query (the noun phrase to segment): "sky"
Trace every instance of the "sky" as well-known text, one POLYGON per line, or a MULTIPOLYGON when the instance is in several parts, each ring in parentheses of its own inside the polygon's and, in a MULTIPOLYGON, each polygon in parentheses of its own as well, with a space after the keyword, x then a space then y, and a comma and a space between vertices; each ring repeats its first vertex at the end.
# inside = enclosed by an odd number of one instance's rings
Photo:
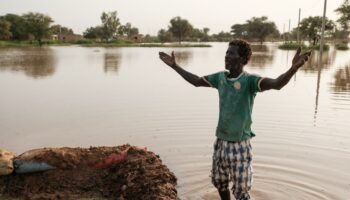
MULTIPOLYGON (((129 22, 134 26, 138 28, 141 34, 145 34, 156 35, 161 28, 167 29, 171 18, 178 16, 188 20, 195 27, 201 29, 205 27, 210 28, 210 34, 217 33, 221 31, 228 32, 233 24, 242 23, 254 16, 256 17, 267 16, 269 20, 274 22, 280 31, 288 31, 289 27, 289 19, 291 22, 290 28, 297 27, 298 17, 298 11, 301 7, 301 19, 310 16, 323 16, 324 0, 0 0, 0 15, 4 15, 8 13, 12 13, 21 15, 28 12, 38 12, 46 14, 53 18, 55 24, 60 24, 67 27, 72 28, 75 33, 81 34, 89 27, 101 24, 100 15, 104 12, 117 11, 119 19, 122 24, 129 22)), ((328 0, 326 12, 327 17, 333 20, 338 18, 334 10, 341 5, 344 0, 328 0)))

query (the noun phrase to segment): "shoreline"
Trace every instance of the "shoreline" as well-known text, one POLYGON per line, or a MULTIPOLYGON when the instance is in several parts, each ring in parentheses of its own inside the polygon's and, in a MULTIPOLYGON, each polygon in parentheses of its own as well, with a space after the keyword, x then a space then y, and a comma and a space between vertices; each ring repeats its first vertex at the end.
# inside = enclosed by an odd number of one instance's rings
MULTIPOLYGON (((58 42, 60 43, 51 43, 51 41, 47 42, 44 42, 41 46, 41 47, 53 46, 71 46, 92 47, 142 47, 146 48, 159 47, 170 48, 168 47, 177 48, 191 48, 195 47, 200 48, 205 48, 212 47, 212 45, 205 43, 195 43, 185 42, 181 44, 177 43, 132 43, 120 42, 102 43, 88 42, 64 43, 58 42)), ((35 42, 31 41, 0 41, 0 48, 17 47, 40 47, 40 46, 35 40, 35 42)))

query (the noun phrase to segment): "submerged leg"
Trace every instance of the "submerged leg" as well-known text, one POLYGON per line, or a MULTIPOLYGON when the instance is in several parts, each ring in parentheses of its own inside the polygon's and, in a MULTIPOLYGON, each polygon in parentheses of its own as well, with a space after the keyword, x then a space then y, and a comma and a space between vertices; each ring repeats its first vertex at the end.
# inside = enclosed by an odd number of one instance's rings
POLYGON ((218 190, 219 192, 219 193, 221 200, 230 200, 231 199, 230 196, 230 192, 228 189, 223 191, 218 190))

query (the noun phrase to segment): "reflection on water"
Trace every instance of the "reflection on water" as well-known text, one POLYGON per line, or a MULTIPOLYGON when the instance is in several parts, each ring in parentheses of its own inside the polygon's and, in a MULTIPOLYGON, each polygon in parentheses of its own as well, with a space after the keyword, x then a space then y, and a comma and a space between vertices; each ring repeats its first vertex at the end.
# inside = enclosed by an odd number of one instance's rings
POLYGON ((4 70, 17 71, 24 72, 27 76, 35 78, 50 76, 54 75, 56 61, 53 52, 50 48, 43 48, 37 47, 39 48, 0 48, 0 70, 4 70))
POLYGON ((252 54, 251 59, 249 62, 249 65, 253 67, 256 67, 263 68, 269 65, 273 62, 274 56, 273 54, 261 53, 257 53, 253 52, 253 56, 252 54))
POLYGON ((250 59, 249 64, 252 68, 253 67, 263 68, 269 65, 273 62, 275 51, 277 49, 273 48, 269 48, 267 45, 253 45, 255 44, 251 45, 252 53, 251 59, 250 59))
POLYGON ((321 66, 321 69, 326 69, 330 67, 333 63, 336 57, 336 50, 333 49, 332 51, 332 49, 328 51, 324 51, 321 56, 319 51, 313 51, 309 61, 300 69, 306 72, 310 72, 313 73, 318 72, 319 68, 318 66, 321 66))
POLYGON ((267 45, 261 44, 251 44, 250 47, 251 45, 251 50, 254 52, 267 52, 269 49, 267 45))
MULTIPOLYGON (((227 49, 227 44, 214 43, 212 48, 165 49, 161 48, 103 48, 93 49, 73 46, 69 47, 51 47, 51 49, 0 49, 0 140, 0 147, 19 153, 29 149, 51 146, 99 146, 129 143, 140 146, 147 146, 150 150, 158 153, 164 162, 178 177, 178 191, 180 199, 187 200, 208 199, 213 200, 219 199, 217 192, 210 182, 211 156, 219 110, 217 92, 213 89, 192 87, 160 61, 158 57, 158 51, 170 52, 174 50, 181 66, 186 66, 189 71, 199 75, 222 71, 223 56, 227 49), (32 77, 36 77, 55 73, 53 79, 37 79, 19 78, 19 73, 8 73, 8 71, 21 71, 32 77), (117 76, 106 76, 106 73, 112 73, 117 76)), ((314 51, 311 59, 282 90, 258 93, 254 103, 253 128, 257 135, 253 140, 255 176, 252 197, 256 200, 298 199, 317 200, 347 200, 350 195, 350 138, 349 134, 350 98, 350 51, 336 51, 332 48, 322 56, 322 64, 318 66, 318 51, 314 51)), ((283 51, 278 49, 277 44, 264 45, 253 45, 253 56, 245 70, 268 77, 276 77, 289 69, 295 51, 283 51)))
POLYGON ((349 65, 342 68, 338 69, 335 74, 334 76, 335 80, 334 81, 334 86, 336 87, 333 87, 336 92, 349 91, 350 91, 350 65, 349 65))
POLYGON ((119 66, 121 59, 121 55, 120 51, 117 50, 119 49, 107 49, 104 55, 104 72, 107 73, 117 73, 119 68, 119 66))
POLYGON ((183 50, 179 50, 181 51, 176 51, 174 52, 176 59, 176 60, 181 66, 186 67, 191 60, 193 56, 193 52, 191 51, 183 50))

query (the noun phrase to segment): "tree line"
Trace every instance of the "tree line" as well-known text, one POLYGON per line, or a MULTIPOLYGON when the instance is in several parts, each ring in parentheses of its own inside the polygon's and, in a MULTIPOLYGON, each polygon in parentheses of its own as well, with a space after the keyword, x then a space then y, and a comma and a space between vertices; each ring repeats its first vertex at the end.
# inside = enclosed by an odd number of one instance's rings
MULTIPOLYGON (((163 43, 168 42, 197 41, 201 41, 205 42, 212 41, 229 41, 234 37, 254 41, 264 42, 266 40, 279 40, 283 39, 296 40, 298 29, 302 40, 308 40, 311 44, 316 44, 320 37, 322 21, 322 17, 318 16, 311 16, 303 19, 299 25, 299 29, 295 28, 290 32, 280 33, 277 28, 275 23, 269 20, 267 16, 253 17, 242 24, 233 24, 228 32, 222 31, 216 34, 209 34, 210 29, 206 27, 202 28, 195 28, 189 21, 178 16, 171 19, 167 28, 163 28, 159 30, 157 36, 143 35, 139 33, 139 29, 133 26, 130 22, 123 24, 121 23, 116 11, 112 12, 103 12, 101 15, 101 24, 97 26, 87 28, 83 34, 84 38, 97 41, 108 42, 118 40, 138 41, 142 37, 142 42, 159 42, 163 43)), ((74 34, 72 29, 57 24, 53 25, 53 19, 49 16, 39 13, 30 12, 22 15, 8 14, 0 17, 0 40, 36 40, 40 45, 44 39, 50 39, 53 34, 74 34)), ((349 0, 345 0, 335 11, 340 17, 335 21, 326 18, 325 34, 328 38, 347 39, 349 35, 350 11, 350 4, 349 0)))

